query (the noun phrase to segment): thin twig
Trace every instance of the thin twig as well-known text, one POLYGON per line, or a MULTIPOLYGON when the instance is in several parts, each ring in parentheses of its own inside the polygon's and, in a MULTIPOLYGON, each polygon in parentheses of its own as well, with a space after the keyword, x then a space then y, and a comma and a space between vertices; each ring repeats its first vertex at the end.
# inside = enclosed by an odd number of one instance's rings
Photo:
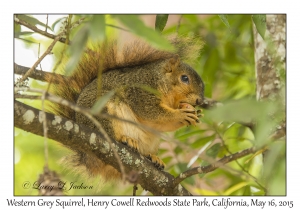
POLYGON ((49 158, 47 157, 49 157, 48 152, 48 138, 47 131, 48 133, 47 121, 45 111, 45 105, 46 91, 44 91, 44 93, 42 95, 42 113, 43 113, 42 115, 44 136, 44 144, 45 166, 48 167, 48 162, 49 158))
POLYGON ((223 104, 219 102, 209 98, 205 98, 203 102, 200 106, 201 107, 205 109, 209 109, 218 107, 223 105, 223 104))
POLYGON ((136 192, 138 189, 136 182, 133 186, 133 196, 136 196, 136 192))
POLYGON ((35 63, 26 73, 20 80, 19 82, 21 83, 22 82, 32 73, 39 63, 43 60, 45 56, 49 54, 53 48, 55 44, 59 39, 65 32, 61 32, 53 41, 49 46, 45 52, 43 54, 35 63))
POLYGON ((127 32, 131 32, 130 31, 121 27, 110 24, 104 24, 107 26, 111 27, 122 30, 127 32))
MULTIPOLYGON (((38 43, 38 60, 40 57, 40 43, 38 43)), ((41 62, 40 64, 39 62, 39 66, 42 71, 42 69, 41 62)))
MULTIPOLYGON (((25 21, 20 19, 17 17, 15 17, 14 20, 14 22, 24 26, 40 34, 45 36, 46 37, 53 39, 55 39, 58 35, 51 34, 42 30, 38 29, 37 27, 30 24, 25 21)), ((84 21, 85 17, 83 17, 73 23, 72 24, 70 29, 74 28, 78 26, 84 21)), ((62 37, 60 37, 58 41, 62 43, 66 44, 66 40, 66 38, 62 37)), ((71 42, 69 42, 67 44, 71 45, 71 42)))
POLYGON ((37 100, 41 100, 41 96, 33 95, 28 95, 16 93, 14 96, 16 98, 14 99, 19 98, 24 99, 37 100))
POLYGON ((46 23, 45 32, 47 32, 48 24, 48 13, 46 16, 46 23))
MULTIPOLYGON (((57 37, 57 35, 51 34, 47 32, 37 28, 36 26, 30 24, 23 20, 18 18, 19 17, 15 17, 14 20, 14 22, 24 26, 32 30, 33 31, 45 36, 52 39, 56 39, 57 37)), ((63 42, 61 43, 65 43, 66 41, 66 39, 62 37, 59 37, 58 41, 63 42)))
POLYGON ((177 35, 181 24, 182 16, 184 15, 180 15, 180 18, 179 18, 176 30, 177 35))
POLYGON ((207 173, 213 171, 218 168, 228 163, 240 158, 256 152, 256 150, 253 146, 252 148, 247 149, 233 154, 229 156, 226 156, 222 158, 214 163, 206 166, 198 167, 193 168, 186 171, 182 173, 174 179, 174 184, 173 186, 175 187, 182 181, 187 178, 196 174, 200 174, 207 173))

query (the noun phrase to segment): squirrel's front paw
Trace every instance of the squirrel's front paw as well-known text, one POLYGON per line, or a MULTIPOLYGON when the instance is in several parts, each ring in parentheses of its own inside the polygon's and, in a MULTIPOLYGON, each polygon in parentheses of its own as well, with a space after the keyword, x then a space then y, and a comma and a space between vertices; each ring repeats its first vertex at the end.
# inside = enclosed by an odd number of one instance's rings
POLYGON ((161 170, 163 170, 165 168, 165 164, 160 158, 155 155, 150 154, 146 156, 148 157, 147 158, 152 161, 157 168, 161 170))
POLYGON ((123 144, 127 145, 137 151, 139 151, 139 146, 138 141, 127 136, 122 136, 121 141, 123 144))
POLYGON ((186 125, 196 125, 196 123, 199 123, 199 119, 198 118, 202 116, 201 114, 202 110, 198 110, 190 108, 181 108, 183 109, 178 109, 180 113, 180 122, 186 125))

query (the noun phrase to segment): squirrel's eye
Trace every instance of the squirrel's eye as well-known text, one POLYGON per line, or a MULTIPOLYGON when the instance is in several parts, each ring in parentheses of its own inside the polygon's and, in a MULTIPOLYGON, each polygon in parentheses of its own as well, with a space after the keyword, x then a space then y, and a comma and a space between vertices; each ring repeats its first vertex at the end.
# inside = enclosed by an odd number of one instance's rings
POLYGON ((189 79, 188 76, 184 75, 181 75, 181 81, 188 84, 189 83, 189 79))

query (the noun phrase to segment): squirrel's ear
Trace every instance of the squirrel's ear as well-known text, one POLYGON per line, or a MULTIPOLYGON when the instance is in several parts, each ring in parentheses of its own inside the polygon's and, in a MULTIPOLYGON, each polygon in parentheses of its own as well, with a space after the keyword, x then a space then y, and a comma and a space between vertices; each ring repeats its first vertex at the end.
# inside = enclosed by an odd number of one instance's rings
POLYGON ((175 55, 166 62, 164 70, 165 68, 166 72, 166 73, 170 73, 175 71, 178 67, 180 63, 180 59, 178 55, 177 54, 175 55))

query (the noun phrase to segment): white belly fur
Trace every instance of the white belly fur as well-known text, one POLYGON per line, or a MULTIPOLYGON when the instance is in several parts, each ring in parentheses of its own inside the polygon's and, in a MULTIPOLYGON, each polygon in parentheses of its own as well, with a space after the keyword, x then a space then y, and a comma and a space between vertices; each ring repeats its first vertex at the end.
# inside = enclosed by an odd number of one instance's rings
MULTIPOLYGON (((114 119, 113 118, 112 123, 115 133, 117 139, 116 140, 120 141, 123 135, 131 138, 137 141, 139 146, 139 152, 144 155, 152 154, 156 154, 158 150, 159 142, 159 137, 141 128, 141 126, 132 124, 122 121, 114 119)), ((117 104, 110 102, 108 102, 107 106, 109 115, 110 114, 116 116, 119 118, 124 119, 140 124, 140 123, 137 118, 131 110, 126 104, 120 102, 117 104)))

